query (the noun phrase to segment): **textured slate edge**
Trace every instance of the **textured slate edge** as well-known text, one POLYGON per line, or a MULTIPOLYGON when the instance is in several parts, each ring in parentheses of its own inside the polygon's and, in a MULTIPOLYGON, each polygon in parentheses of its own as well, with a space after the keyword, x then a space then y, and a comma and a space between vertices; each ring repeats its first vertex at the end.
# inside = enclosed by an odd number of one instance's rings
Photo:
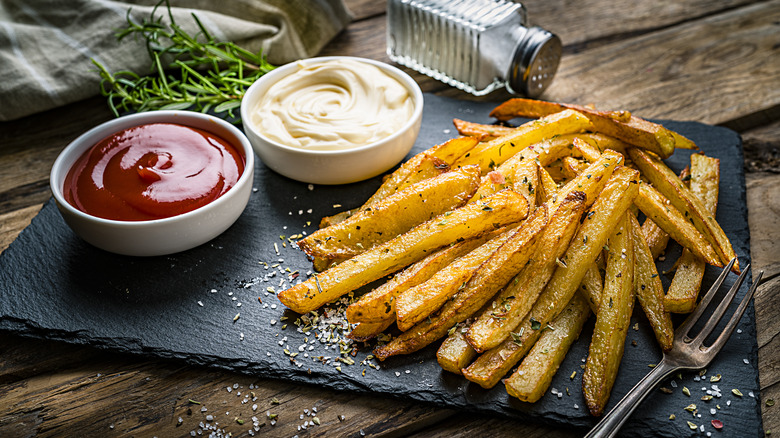
MULTIPOLYGON (((583 428, 591 425, 596 421, 584 414, 583 403, 578 413, 564 408, 548 395, 535 405, 528 405, 500 396, 503 389, 487 391, 465 384, 461 378, 437 371, 438 367, 433 370, 414 368, 415 374, 420 370, 425 384, 438 384, 444 391, 433 390, 403 381, 400 388, 392 376, 383 375, 378 378, 362 379, 347 372, 334 376, 331 370, 314 369, 311 375, 301 375, 300 370, 280 367, 277 358, 267 359, 260 357, 248 358, 227 350, 214 355, 200 350, 196 353, 186 348, 163 348, 146 343, 137 337, 116 335, 112 337, 96 336, 82 330, 58 330, 37 325, 4 313, 0 321, 0 328, 30 336, 61 340, 155 357, 181 359, 194 364, 221 368, 266 377, 277 378, 317 384, 341 390, 349 390, 390 395, 450 407, 474 409, 494 415, 507 415, 560 426, 567 425, 583 428)), ((432 138, 452 136, 445 129, 435 132, 443 126, 449 126, 449 119, 454 116, 476 121, 489 121, 486 116, 493 104, 479 104, 448 100, 434 96, 426 96, 426 120, 423 127, 430 132, 421 134, 418 149, 433 144, 432 138)), ((73 238, 62 232, 63 225, 54 205, 50 202, 17 241, 0 256, 0 262, 7 261, 17 251, 32 251, 45 260, 46 245, 57 249, 58 242, 38 242, 36 248, 19 248, 25 240, 35 240, 28 233, 42 230, 50 232, 47 236, 67 240, 73 238)), ((632 417, 631 430, 651 431, 658 436, 677 436, 686 430, 675 427, 671 430, 658 428, 667 426, 654 415, 632 417)), ((732 199, 741 210, 737 216, 746 217, 745 198, 741 151, 737 146, 736 155, 730 162, 739 163, 737 179, 740 186, 732 199)), ((434 349, 430 348, 415 355, 383 364, 384 369, 400 370, 413 365, 422 358, 431 358, 434 349)), ((378 183, 376 180, 365 184, 348 187, 344 190, 357 193, 350 199, 358 206, 378 183)), ((685 130, 717 131, 724 136, 734 136, 733 132, 699 124, 681 123, 675 128, 675 122, 662 122, 674 129, 685 130)), ((751 324, 742 322, 752 343, 750 361, 754 368, 757 361, 754 318, 750 317, 751 324)), ((171 259, 175 265, 180 257, 184 266, 208 250, 199 249, 171 259)), ((568 379, 567 362, 578 362, 573 352, 554 382, 554 386, 568 379)), ((743 245, 736 249, 742 261, 748 261, 749 242, 746 238, 743 245)), ((613 404, 627 388, 620 379, 611 399, 613 404)), ((273 185, 277 178, 266 171, 264 182, 273 185)), ((76 254, 90 254, 90 249, 76 248, 76 254)), ((756 403, 755 408, 757 414, 760 435, 760 408, 756 403)), ((660 357, 660 352, 650 352, 656 362, 660 357)), ((757 391, 757 372, 753 370, 755 385, 757 391)), ((677 421, 673 426, 685 426, 685 422, 677 421)), ((0 263, 0 277, 4 278, 3 269, 0 263)), ((645 370, 633 373, 641 376, 645 370)), ((574 383, 578 385, 581 372, 574 383)), ((753 312, 752 305, 748 312, 750 316, 753 312)), ((746 220, 742 225, 747 230, 746 220)), ((642 316, 633 319, 641 321, 642 316)), ((733 426, 731 421, 723 422, 733 426)))

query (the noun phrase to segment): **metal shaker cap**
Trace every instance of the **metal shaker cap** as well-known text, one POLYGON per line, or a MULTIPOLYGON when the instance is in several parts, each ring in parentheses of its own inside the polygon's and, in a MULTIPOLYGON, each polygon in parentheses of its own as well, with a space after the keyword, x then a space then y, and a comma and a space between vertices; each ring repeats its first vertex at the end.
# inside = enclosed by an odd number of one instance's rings
POLYGON ((562 43, 557 36, 539 27, 530 27, 516 47, 510 69, 507 75, 507 84, 511 91, 533 98, 539 96, 545 90, 552 80, 557 70, 562 52, 562 43))

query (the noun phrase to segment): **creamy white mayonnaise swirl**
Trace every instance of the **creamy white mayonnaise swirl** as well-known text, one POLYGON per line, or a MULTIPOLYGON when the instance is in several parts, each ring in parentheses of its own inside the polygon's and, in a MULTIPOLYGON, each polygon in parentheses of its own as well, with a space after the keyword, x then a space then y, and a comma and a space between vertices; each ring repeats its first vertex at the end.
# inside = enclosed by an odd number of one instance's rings
POLYGON ((251 123, 267 137, 284 145, 314 150, 336 150, 362 146, 387 137, 398 131, 411 117, 414 111, 413 97, 401 83, 372 64, 350 60, 329 60, 315 63, 300 64, 300 69, 272 85, 253 110, 251 116, 251 123))

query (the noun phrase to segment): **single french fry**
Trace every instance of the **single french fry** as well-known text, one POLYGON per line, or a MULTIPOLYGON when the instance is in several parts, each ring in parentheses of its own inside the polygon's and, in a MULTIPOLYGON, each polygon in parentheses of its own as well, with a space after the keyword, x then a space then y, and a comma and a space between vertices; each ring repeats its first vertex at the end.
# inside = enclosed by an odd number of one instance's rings
POLYGON ((541 206, 522 224, 515 234, 487 259, 467 283, 441 309, 437 314, 421 322, 384 345, 377 347, 374 352, 375 356, 382 360, 394 355, 411 353, 420 349, 445 336, 450 328, 472 316, 476 312, 524 266, 534 252, 542 230, 547 222, 546 208, 541 206))
POLYGON ((642 183, 635 202, 640 210, 651 220, 667 233, 676 241, 707 261, 708 263, 719 267, 723 266, 709 241, 689 222, 683 214, 668 201, 660 192, 650 185, 642 183))
POLYGON ((546 170, 537 162, 537 168, 540 182, 539 187, 542 190, 537 190, 537 204, 542 204, 553 198, 557 194, 558 190, 557 184, 546 170))
POLYGON ((634 255, 633 234, 628 218, 631 213, 626 213, 608 240, 609 250, 601 302, 598 312, 582 382, 583 394, 591 414, 595 416, 601 415, 607 403, 621 362, 634 302, 634 255))
POLYGON ((582 172, 589 165, 586 161, 569 156, 562 158, 562 169, 563 173, 568 180, 572 179, 582 172))
POLYGON ((431 277, 437 272, 459 257, 469 252, 483 243, 493 236, 495 232, 477 238, 455 243, 431 254, 400 272, 392 278, 375 289, 363 295, 355 302, 349 305, 346 310, 347 319, 351 323, 366 323, 373 324, 388 321, 395 321, 395 297, 404 290, 422 283, 431 277))
POLYGON ((453 124, 460 135, 474 137, 481 141, 489 140, 511 132, 515 128, 506 126, 482 124, 466 121, 460 119, 454 118, 453 124))
POLYGON ((603 291, 603 281, 597 264, 593 263, 588 269, 578 289, 580 293, 587 302, 594 314, 598 313, 598 308, 600 304, 602 291, 603 291))
POLYGON ((280 301, 289 308, 298 313, 307 313, 364 285, 393 273, 423 258, 431 252, 460 239, 470 239, 504 226, 521 221, 528 213, 527 201, 522 196, 510 191, 502 191, 475 204, 469 204, 419 225, 408 232, 354 257, 278 294, 280 301))
POLYGON ((442 343, 437 351, 437 361, 443 370, 457 374, 461 374, 461 369, 469 365, 477 354, 471 345, 466 341, 464 333, 466 329, 460 324, 451 329, 447 337, 442 343))
POLYGON ((329 260, 350 258, 399 235, 422 223, 465 204, 473 195, 479 186, 480 176, 477 166, 464 167, 418 182, 379 201, 338 224, 316 231, 297 242, 299 247, 310 257, 329 260))
POLYGON ((670 235, 649 218, 646 218, 641 227, 643 237, 647 243, 654 260, 658 258, 665 250, 670 239, 670 235))
POLYGON ((348 338, 360 342, 365 342, 374 338, 383 332, 394 323, 394 319, 388 319, 388 320, 376 323, 360 323, 353 328, 348 334, 348 338))
POLYGON ((526 197, 529 202, 529 208, 533 209, 536 204, 536 192, 538 188, 539 180, 538 166, 533 159, 524 159, 523 154, 516 154, 515 156, 501 164, 499 167, 482 177, 480 185, 476 192, 468 202, 477 202, 484 197, 489 196, 501 190, 509 188, 526 197))
POLYGON ((453 166, 464 166, 478 163, 484 175, 520 151, 530 146, 558 135, 577 133, 589 128, 591 124, 586 117, 575 111, 564 111, 522 125, 513 131, 507 134, 476 146, 457 161, 453 166))
POLYGON ((527 352, 538 338, 540 328, 545 326, 563 310, 574 294, 581 283, 587 271, 597 258, 616 224, 634 201, 638 191, 639 176, 637 171, 620 166, 613 174, 591 209, 592 214, 586 217, 571 242, 562 260, 566 267, 559 266, 527 316, 519 326, 512 331, 513 335, 498 346, 482 354, 470 365, 462 371, 467 379, 485 388, 492 388, 527 352))
MULTIPOLYGON (((677 175, 660 160, 637 148, 630 148, 628 152, 635 164, 660 193, 666 196, 676 208, 692 221, 694 225, 705 237, 709 241, 720 258, 721 266, 728 264, 730 260, 737 257, 727 236, 715 219, 715 215, 710 212, 699 198, 686 187, 677 175)), ((738 262, 735 262, 732 269, 735 272, 739 272, 738 262)))
POLYGON ((671 350, 674 337, 674 329, 670 315, 665 308, 663 287, 653 258, 648 245, 644 238, 636 217, 632 214, 628 217, 633 238, 635 262, 634 275, 635 295, 650 323, 660 347, 665 351, 671 350))
POLYGON ((494 298, 493 302, 471 325, 466 335, 467 340, 477 352, 483 352, 497 346, 508 337, 513 329, 521 322, 538 298, 556 268, 556 263, 566 250, 579 224, 580 218, 588 206, 586 195, 580 191, 574 191, 569 194, 552 216, 543 232, 533 258, 512 281, 494 298))
POLYGON ((488 241, 454 261, 437 272, 429 279, 398 294, 395 303, 397 325, 400 330, 405 331, 426 318, 436 311, 462 287, 473 276, 475 272, 495 251, 515 234, 518 229, 514 228, 488 241))
MULTIPOLYGON (((663 254, 671 237, 670 235, 649 218, 647 218, 642 225, 642 234, 650 249, 653 259, 658 259, 661 254, 663 254)), ((689 179, 689 168, 687 167, 681 171, 680 176, 681 180, 689 179)))
MULTIPOLYGON (((667 311, 678 313, 689 313, 693 311, 700 290, 705 268, 704 260, 695 255, 685 248, 676 264, 677 269, 666 295, 665 304, 667 311)), ((710 214, 715 215, 719 190, 719 160, 699 154, 692 154, 691 159, 691 171, 690 186, 691 192, 701 199, 710 214)))
POLYGON ((544 395, 559 367, 572 344, 578 338, 583 326, 590 316, 590 310, 587 301, 576 293, 567 306, 552 323, 554 330, 545 330, 531 350, 518 367, 516 371, 505 381, 505 386, 509 395, 526 402, 536 402, 544 395))
POLYGON ((498 120, 507 121, 517 117, 527 117, 531 118, 544 117, 565 110, 575 110, 583 114, 589 119, 596 131, 619 139, 652 152, 663 158, 667 158, 672 155, 679 141, 680 147, 691 148, 692 142, 684 137, 667 129, 662 126, 632 115, 626 111, 598 111, 587 107, 576 105, 546 102, 529 99, 514 98, 506 101, 494 109, 490 115, 498 120))

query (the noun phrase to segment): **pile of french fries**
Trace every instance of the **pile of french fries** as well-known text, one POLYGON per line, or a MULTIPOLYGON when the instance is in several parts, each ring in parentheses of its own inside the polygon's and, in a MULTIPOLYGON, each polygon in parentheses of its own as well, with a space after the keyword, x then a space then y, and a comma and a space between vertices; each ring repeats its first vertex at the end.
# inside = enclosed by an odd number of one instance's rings
POLYGON ((719 160, 693 153, 690 167, 679 177, 662 162, 678 148, 696 149, 696 145, 679 134, 625 112, 605 112, 586 107, 513 98, 494 109, 490 115, 503 122, 519 117, 535 119, 518 127, 478 124, 455 119, 460 136, 416 155, 387 177, 374 195, 360 208, 322 219, 321 228, 297 243, 313 260, 318 274, 278 294, 281 302, 297 313, 308 313, 366 285, 386 279, 382 284, 361 296, 346 309, 353 339, 366 341, 396 326, 401 333, 374 348, 378 359, 411 353, 443 339, 436 356, 441 367, 489 389, 503 380, 509 395, 533 403, 544 394, 564 357, 592 312, 597 316, 583 378, 583 394, 592 415, 602 414, 618 371, 635 300, 647 316, 661 349, 670 350, 674 333, 670 312, 689 313, 695 306, 706 264, 722 267, 736 256, 728 239, 714 217, 718 198, 719 160), (684 247, 671 286, 664 292, 655 263, 671 238, 684 247), (636 217, 640 210, 646 218, 641 227, 636 217))

